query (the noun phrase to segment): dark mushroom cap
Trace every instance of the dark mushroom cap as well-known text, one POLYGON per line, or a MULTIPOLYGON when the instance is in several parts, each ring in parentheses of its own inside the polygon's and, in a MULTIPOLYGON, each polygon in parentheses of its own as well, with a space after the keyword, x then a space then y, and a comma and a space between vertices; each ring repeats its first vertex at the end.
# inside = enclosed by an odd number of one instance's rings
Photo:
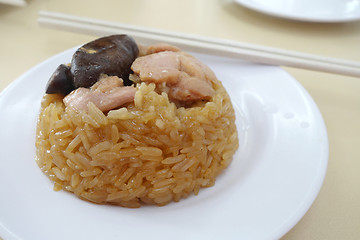
POLYGON ((59 93, 65 96, 73 90, 74 90, 74 87, 71 73, 70 72, 70 68, 67 66, 61 63, 52 75, 49 80, 46 87, 46 93, 49 94, 59 93))
POLYGON ((131 72, 130 66, 138 55, 139 50, 135 41, 130 36, 124 35, 110 35, 112 36, 103 37, 95 40, 84 45, 77 50, 73 56, 70 70, 73 77, 73 81, 75 88, 82 87, 91 87, 94 83, 98 81, 100 74, 106 74, 112 76, 117 76, 123 79, 125 85, 130 85, 133 83, 127 78, 131 72))

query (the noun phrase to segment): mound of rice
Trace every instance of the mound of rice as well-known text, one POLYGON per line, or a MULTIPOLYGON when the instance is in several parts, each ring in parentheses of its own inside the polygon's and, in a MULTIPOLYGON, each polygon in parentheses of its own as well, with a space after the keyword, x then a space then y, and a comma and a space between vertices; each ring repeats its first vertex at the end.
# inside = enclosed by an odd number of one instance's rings
POLYGON ((228 95, 220 82, 213 82, 215 93, 209 102, 202 102, 190 107, 179 107, 170 102, 166 93, 158 94, 153 83, 149 84, 142 83, 138 84, 134 102, 120 109, 109 111, 106 115, 90 102, 87 112, 77 112, 70 107, 65 107, 62 96, 57 94, 48 94, 44 96, 37 127, 37 163, 41 169, 54 183, 54 190, 62 189, 72 192, 81 198, 96 203, 107 203, 119 205, 126 207, 139 207, 143 204, 154 204, 162 206, 172 201, 177 201, 193 193, 198 194, 200 188, 214 186, 216 176, 230 164, 232 157, 238 146, 238 140, 236 128, 234 111, 228 95))

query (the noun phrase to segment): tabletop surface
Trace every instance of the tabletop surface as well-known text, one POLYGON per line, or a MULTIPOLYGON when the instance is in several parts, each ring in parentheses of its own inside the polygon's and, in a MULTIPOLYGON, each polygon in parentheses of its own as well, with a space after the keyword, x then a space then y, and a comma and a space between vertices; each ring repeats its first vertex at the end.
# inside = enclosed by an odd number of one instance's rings
MULTIPOLYGON (((1 74, 0 87, 1 91, 24 72, 50 57, 69 48, 80 45, 95 38, 85 35, 41 28, 37 25, 37 15, 40 10, 47 10, 126 23, 141 26, 227 39, 337 58, 360 61, 360 21, 344 23, 314 23, 285 20, 264 15, 242 7, 230 0, 155 0, 151 1, 139 0, 104 0, 100 2, 82 0, 78 1, 65 0, 61 1, 35 0, 28 0, 25 8, 0 4, 0 70, 1 74)), ((329 159, 327 173, 322 187, 318 196, 305 216, 281 239, 360 239, 360 162, 360 139, 360 120, 360 79, 352 77, 291 68, 284 68, 305 87, 317 104, 326 124, 329 140, 329 159)))

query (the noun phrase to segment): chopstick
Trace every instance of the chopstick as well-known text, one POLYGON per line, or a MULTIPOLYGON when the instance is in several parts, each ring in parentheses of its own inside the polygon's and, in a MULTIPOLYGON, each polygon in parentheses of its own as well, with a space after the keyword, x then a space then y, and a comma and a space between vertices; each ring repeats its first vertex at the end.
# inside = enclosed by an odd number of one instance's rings
POLYGON ((121 23, 89 18, 49 11, 40 11, 38 20, 39 26, 80 33, 101 36, 115 34, 127 34, 132 36, 137 42, 141 43, 152 44, 162 42, 174 45, 186 51, 209 54, 233 58, 238 58, 249 62, 290 67, 338 74, 351 76, 360 77, 360 63, 352 61, 309 54, 281 49, 239 42, 230 40, 205 37, 192 34, 179 33, 166 31, 152 28, 148 28, 121 23))

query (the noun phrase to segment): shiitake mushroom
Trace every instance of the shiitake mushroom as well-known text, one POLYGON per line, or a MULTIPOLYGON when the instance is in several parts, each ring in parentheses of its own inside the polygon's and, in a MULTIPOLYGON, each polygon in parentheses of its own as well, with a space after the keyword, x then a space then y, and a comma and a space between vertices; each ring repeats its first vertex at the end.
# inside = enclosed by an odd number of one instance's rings
POLYGON ((73 55, 70 67, 62 64, 56 70, 49 80, 46 90, 46 93, 59 93, 66 95, 72 90, 81 87, 91 87, 96 82, 97 82, 101 74, 106 74, 110 76, 117 76, 123 79, 125 85, 131 85, 132 83, 128 78, 131 71, 131 65, 138 55, 139 51, 137 44, 129 35, 111 35, 94 40, 80 47, 73 55))
POLYGON ((71 92, 74 88, 73 81, 69 66, 62 64, 58 66, 58 67, 52 75, 49 80, 46 87, 46 93, 48 94, 59 93, 65 95, 66 95, 71 92))
POLYGON ((106 74, 112 76, 118 76, 124 80, 124 85, 132 85, 128 78, 131 70, 131 65, 137 56, 139 51, 137 45, 133 39, 126 35, 113 35, 97 39, 84 45, 77 50, 73 56, 70 69, 74 79, 74 84, 75 88, 82 87, 90 87, 96 82, 101 74, 106 74))

